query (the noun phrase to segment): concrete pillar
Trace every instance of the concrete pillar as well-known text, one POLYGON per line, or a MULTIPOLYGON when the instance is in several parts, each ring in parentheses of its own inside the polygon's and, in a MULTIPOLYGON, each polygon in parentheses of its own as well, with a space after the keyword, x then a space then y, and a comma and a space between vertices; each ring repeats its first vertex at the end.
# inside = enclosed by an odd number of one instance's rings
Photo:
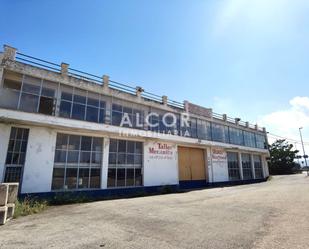
POLYGON ((53 129, 40 127, 30 127, 28 142, 26 159, 24 167, 23 176, 21 187, 21 193, 28 193, 49 192, 51 191, 52 179, 54 164, 54 158, 57 132, 53 129))
POLYGON ((206 161, 208 169, 207 171, 208 173, 208 182, 212 183, 214 181, 213 172, 212 157, 212 152, 211 148, 207 147, 206 150, 206 161))
POLYGON ((162 95, 162 101, 163 105, 167 106, 165 105, 167 105, 168 97, 164 95, 163 97, 162 95))
POLYGON ((223 114, 222 117, 223 117, 223 121, 225 121, 226 123, 227 119, 227 114, 223 114))
POLYGON ((239 118, 235 118, 235 124, 238 125, 239 125, 240 120, 242 119, 239 118))
POLYGON ((258 125, 256 123, 255 127, 255 130, 258 130, 258 125))
POLYGON ((7 155, 8 146, 10 135, 11 126, 7 124, 4 124, 0 123, 0 182, 3 182, 4 180, 6 155, 7 155))
POLYGON ((61 73, 63 76, 67 76, 68 74, 69 64, 62 62, 61 65, 61 73))
POLYGON ((107 187, 108 168, 109 154, 109 150, 110 138, 105 137, 103 143, 103 158, 101 168, 101 189, 106 189, 107 187))
POLYGON ((240 173, 240 179, 243 180, 243 172, 242 161, 242 157, 240 152, 238 152, 239 167, 240 173))
POLYGON ((137 86, 136 89, 136 95, 139 101, 140 99, 141 101, 141 95, 144 90, 142 87, 137 86))
POLYGON ((246 127, 249 128, 249 122, 245 122, 246 127))
POLYGON ((18 193, 19 185, 19 183, 7 183, 8 187, 8 196, 7 203, 10 204, 14 204, 16 202, 18 193))
POLYGON ((188 113, 189 111, 189 103, 186 99, 183 103, 185 111, 186 112, 188 113))
POLYGON ((15 60, 16 56, 17 49, 8 45, 4 45, 3 59, 15 60))
POLYGON ((253 179, 256 179, 255 172, 254 162, 254 158, 253 154, 250 154, 251 164, 252 173, 253 179))
POLYGON ((110 89, 109 88, 109 76, 107 75, 103 75, 103 88, 106 90, 110 89))
POLYGON ((0 184, 0 208, 1 206, 5 206, 7 205, 8 197, 8 185, 6 184, 0 184))

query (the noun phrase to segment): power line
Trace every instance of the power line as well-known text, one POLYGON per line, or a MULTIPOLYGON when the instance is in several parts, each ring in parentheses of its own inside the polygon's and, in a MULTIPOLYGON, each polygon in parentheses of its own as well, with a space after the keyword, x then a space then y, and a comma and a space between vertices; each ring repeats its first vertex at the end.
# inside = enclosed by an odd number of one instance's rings
MULTIPOLYGON (((299 140, 289 138, 277 135, 272 133, 268 133, 268 137, 269 136, 277 138, 284 139, 290 142, 294 143, 301 144, 301 141, 299 140)), ((304 142, 305 145, 309 145, 309 142, 304 142)))

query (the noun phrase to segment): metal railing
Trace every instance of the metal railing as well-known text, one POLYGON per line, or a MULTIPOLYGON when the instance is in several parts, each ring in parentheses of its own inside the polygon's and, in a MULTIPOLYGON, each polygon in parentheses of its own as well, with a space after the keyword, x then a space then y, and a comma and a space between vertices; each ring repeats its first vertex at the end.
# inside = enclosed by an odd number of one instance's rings
MULTIPOLYGON (((58 73, 61 73, 61 65, 56 63, 51 62, 31 56, 18 52, 16 54, 16 61, 20 62, 45 69, 58 73)), ((68 75, 83 80, 96 83, 97 84, 102 85, 103 83, 102 77, 96 75, 72 68, 68 68, 68 75)), ((113 89, 121 91, 136 96, 136 87, 135 87, 112 80, 109 80, 109 86, 113 89)), ((162 96, 145 91, 141 91, 141 96, 144 100, 149 101, 153 101, 161 104, 163 103, 162 96)), ((212 115, 213 118, 235 124, 235 118, 229 117, 227 116, 225 121, 224 119, 224 115, 213 112, 212 115)), ((184 110, 184 104, 180 102, 168 99, 167 100, 167 104, 172 107, 184 110)), ((246 122, 240 121, 237 123, 242 126, 246 127, 246 122)), ((249 124, 249 128, 256 129, 255 125, 249 124)), ((259 132, 264 130, 260 127, 258 127, 259 132)))

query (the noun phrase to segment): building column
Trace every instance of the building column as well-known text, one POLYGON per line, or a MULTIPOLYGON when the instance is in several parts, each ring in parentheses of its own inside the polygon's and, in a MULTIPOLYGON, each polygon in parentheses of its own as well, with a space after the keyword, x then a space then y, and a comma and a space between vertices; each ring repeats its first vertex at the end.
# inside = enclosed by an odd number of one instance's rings
POLYGON ((254 158, 253 154, 250 154, 251 163, 252 175, 253 179, 256 179, 255 172, 254 162, 254 158))
POLYGON ((206 153, 206 161, 208 176, 208 182, 212 183, 214 180, 213 173, 212 156, 212 152, 211 148, 208 147, 205 149, 206 153))
POLYGON ((243 180, 243 174, 242 161, 241 152, 238 152, 239 167, 240 175, 240 180, 243 180))
POLYGON ((6 124, 0 124, 0 182, 3 182, 4 180, 5 168, 5 164, 8 147, 10 135, 11 126, 6 124))
POLYGON ((101 189, 106 189, 107 187, 108 168, 109 152, 110 138, 106 137, 104 137, 103 144, 103 156, 101 168, 101 189))

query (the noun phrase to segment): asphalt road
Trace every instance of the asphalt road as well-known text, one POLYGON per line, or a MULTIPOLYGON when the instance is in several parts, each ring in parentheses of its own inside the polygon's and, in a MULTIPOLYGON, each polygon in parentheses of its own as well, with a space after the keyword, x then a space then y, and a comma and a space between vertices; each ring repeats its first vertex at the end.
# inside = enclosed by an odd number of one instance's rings
POLYGON ((96 202, 92 203, 52 207, 40 214, 24 217, 11 221, 4 226, 0 226, 0 248, 135 248, 214 248, 218 249, 231 248, 294 248, 309 248, 309 177, 304 174, 298 175, 274 177, 271 181, 257 184, 192 191, 186 193, 96 202))

